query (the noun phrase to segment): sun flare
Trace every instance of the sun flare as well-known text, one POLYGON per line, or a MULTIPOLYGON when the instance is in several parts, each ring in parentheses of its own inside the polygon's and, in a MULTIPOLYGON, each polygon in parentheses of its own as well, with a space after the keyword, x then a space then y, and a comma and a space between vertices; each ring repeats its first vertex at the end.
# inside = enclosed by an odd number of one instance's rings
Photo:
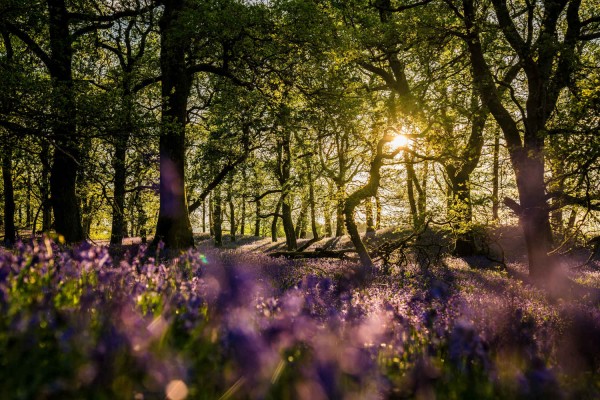
POLYGON ((395 149, 407 147, 410 142, 410 139, 404 135, 400 134, 400 135, 395 136, 391 143, 392 148, 395 149))

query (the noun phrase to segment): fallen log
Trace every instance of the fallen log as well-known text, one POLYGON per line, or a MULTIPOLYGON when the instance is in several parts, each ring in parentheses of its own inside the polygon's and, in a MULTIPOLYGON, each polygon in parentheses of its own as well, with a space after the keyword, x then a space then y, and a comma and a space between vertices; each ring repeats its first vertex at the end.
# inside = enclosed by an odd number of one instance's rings
POLYGON ((326 258, 347 259, 347 253, 356 253, 356 250, 352 249, 344 249, 342 250, 326 250, 304 251, 279 251, 268 253, 269 256, 274 258, 283 257, 289 259, 303 259, 326 258))
POLYGON ((312 245, 312 244, 317 242, 321 239, 318 237, 316 237, 311 239, 305 243, 300 247, 296 250, 299 252, 302 252, 312 245))

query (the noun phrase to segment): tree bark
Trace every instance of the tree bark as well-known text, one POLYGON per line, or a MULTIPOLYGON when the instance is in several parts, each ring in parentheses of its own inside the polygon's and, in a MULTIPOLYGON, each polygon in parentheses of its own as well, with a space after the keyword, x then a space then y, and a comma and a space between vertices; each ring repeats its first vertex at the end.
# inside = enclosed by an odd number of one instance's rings
MULTIPOLYGON (((25 226, 28 228, 32 227, 31 226, 32 217, 31 196, 31 172, 28 168, 27 172, 27 176, 26 199, 25 198, 26 208, 25 212, 26 214, 26 221, 25 226)), ((34 233, 35 229, 33 226, 32 230, 32 234, 34 233)))
POLYGON ((245 234, 246 212, 246 202, 245 198, 242 197, 241 201, 242 203, 241 211, 240 216, 240 236, 242 236, 245 234))
POLYGON ((229 216, 230 228, 230 237, 232 242, 236 242, 236 223, 235 210, 235 206, 233 201, 231 197, 229 197, 228 202, 230 214, 229 216))
POLYGON ((318 240, 319 236, 316 220, 316 208, 315 201, 314 186, 312 170, 312 166, 309 159, 307 157, 307 164, 309 191, 309 196, 308 200, 310 209, 311 228, 313 239, 318 240))
POLYGON ((549 208, 546 201, 544 174, 544 159, 542 149, 534 149, 534 146, 530 146, 528 153, 518 152, 515 157, 517 181, 520 203, 520 210, 519 217, 524 233, 528 254, 530 276, 534 278, 545 279, 554 265, 553 261, 548 255, 553 243, 551 227, 549 217, 549 208))
POLYGON ((496 128, 494 132, 493 158, 492 175, 492 215, 493 221, 499 221, 499 183, 500 185, 499 176, 500 169, 499 166, 500 137, 500 136, 496 128))
POLYGON ((333 235, 332 225, 331 206, 331 200, 333 196, 333 185, 330 181, 328 188, 327 196, 324 202, 323 209, 324 220, 325 230, 325 237, 332 237, 333 235))
POLYGON ((131 223, 130 222, 129 233, 130 237, 136 237, 136 222, 137 200, 139 193, 135 193, 132 197, 130 201, 129 214, 129 219, 131 223))
POLYGON ((375 229, 378 230, 382 228, 382 210, 380 198, 378 195, 375 195, 376 216, 375 229))
POLYGON ((222 242, 222 203, 220 188, 218 188, 213 191, 212 201, 213 205, 213 212, 212 217, 213 223, 214 241, 215 247, 221 247, 223 243, 222 242))
POLYGON ((159 22, 161 41, 160 61, 162 76, 162 112, 161 131, 159 143, 160 159, 160 207, 154 242, 162 240, 167 248, 178 249, 193 247, 194 243, 192 229, 189 217, 185 186, 185 130, 187 118, 187 104, 192 82, 192 78, 186 67, 186 53, 189 44, 187 38, 180 33, 185 30, 183 15, 185 1, 181 0, 163 1, 164 7, 163 14, 159 22))
POLYGON ((255 223, 254 236, 258 237, 261 236, 261 219, 260 215, 261 207, 260 200, 256 200, 256 206, 255 223))
POLYGON ((50 149, 48 143, 44 140, 41 145, 40 159, 42 166, 41 175, 40 190, 42 205, 42 232, 49 232, 52 224, 52 206, 50 196, 49 178, 50 174, 50 149))
POLYGON ((15 220, 15 207, 12 168, 12 149, 11 144, 7 141, 3 147, 2 166, 2 170, 4 194, 4 243, 11 245, 15 243, 16 239, 16 232, 14 220, 15 220))
POLYGON ((206 202, 204 199, 202 202, 202 232, 205 233, 206 233, 206 202))
POLYGON ((64 0, 48 0, 50 49, 51 59, 49 70, 52 81, 53 107, 54 113, 52 126, 56 147, 54 153, 50 179, 51 198, 54 215, 56 232, 64 237, 67 243, 82 242, 85 238, 81 223, 81 214, 76 193, 76 184, 80 161, 80 150, 78 145, 76 119, 77 113, 72 70, 72 62, 73 52, 68 13, 64 0))
POLYGON ((421 225, 424 223, 427 210, 427 182, 429 175, 428 171, 429 169, 429 162, 426 160, 423 161, 422 175, 422 179, 420 185, 416 185, 417 189, 418 189, 417 206, 420 215, 421 225))
POLYGON ((286 243, 288 251, 296 250, 297 246, 297 242, 294 227, 292 216, 292 209, 287 198, 282 201, 281 206, 282 221, 286 238, 286 243))
MULTIPOLYGON (((550 184, 550 192, 555 193, 562 193, 565 191, 564 170, 563 160, 559 159, 552 159, 549 163, 552 176, 550 184)), ((551 216, 551 224, 553 232, 558 235, 562 235, 564 232, 563 217, 563 210, 560 199, 554 198, 552 204, 553 209, 551 216)))
POLYGON ((372 197, 368 197, 365 201, 366 226, 366 232, 367 234, 371 234, 375 233, 375 229, 373 217, 373 206, 372 197))
POLYGON ((210 193, 210 195, 208 200, 208 204, 209 224, 209 233, 211 237, 213 237, 215 233, 214 232, 214 223, 213 219, 214 211, 214 204, 213 200, 214 194, 214 189, 211 195, 210 193))
POLYGON ((345 190, 344 185, 337 182, 337 189, 335 198, 336 202, 336 229, 335 236, 340 237, 344 235, 344 214, 345 194, 345 190))
MULTIPOLYGON (((292 216, 292 209, 290 196, 291 150, 291 135, 289 131, 285 131, 278 142, 277 147, 277 162, 276 173, 281 189, 281 196, 279 204, 281 205, 281 217, 286 238, 286 244, 289 251, 297 249, 297 243, 292 216)), ((282 114, 285 121, 285 115, 288 111, 283 109, 282 114)))
POLYGON ((280 209, 281 207, 282 200, 280 199, 277 204, 276 206, 275 213, 274 213, 271 225, 271 239, 273 243, 277 242, 277 235, 278 237, 277 227, 280 209))
POLYGON ((126 225, 124 208, 125 206, 126 184, 126 156, 129 132, 124 132, 115 138, 115 155, 113 160, 114 178, 114 193, 110 245, 121 245, 123 237, 126 232, 126 225))
POLYGON ((417 203, 415 198, 414 183, 416 178, 415 174, 414 169, 412 165, 413 160, 410 158, 408 153, 404 153, 404 159, 406 168, 407 180, 407 194, 409 205, 410 213, 412 218, 413 226, 415 230, 419 228, 420 224, 419 212, 417 207, 417 203))

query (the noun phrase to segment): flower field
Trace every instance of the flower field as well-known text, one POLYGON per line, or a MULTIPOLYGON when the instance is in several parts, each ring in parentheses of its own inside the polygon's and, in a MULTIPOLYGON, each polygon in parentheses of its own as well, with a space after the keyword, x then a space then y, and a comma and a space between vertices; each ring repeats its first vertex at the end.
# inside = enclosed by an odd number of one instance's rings
MULTIPOLYGON (((529 286, 498 269, 472 269, 461 259, 447 258, 426 268, 410 264, 397 273, 384 275, 375 271, 371 279, 357 279, 352 275, 355 265, 349 261, 271 259, 264 254, 237 249, 216 250, 202 247, 167 261, 142 247, 131 247, 123 256, 113 257, 107 248, 84 245, 73 249, 61 248, 47 238, 30 243, 21 243, 11 250, 0 249, 0 399, 369 399, 598 398, 600 394, 598 368, 600 364, 600 315, 597 307, 573 300, 549 299, 542 291, 529 286)), ((590 271, 585 278, 593 282, 595 275, 590 271)))

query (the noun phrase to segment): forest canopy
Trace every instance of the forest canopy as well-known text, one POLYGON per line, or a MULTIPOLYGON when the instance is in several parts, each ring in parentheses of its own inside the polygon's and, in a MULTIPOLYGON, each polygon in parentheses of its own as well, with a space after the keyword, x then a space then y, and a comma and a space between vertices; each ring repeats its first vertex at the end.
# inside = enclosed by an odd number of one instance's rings
POLYGON ((104 239, 117 246, 127 237, 148 237, 172 250, 193 247, 195 233, 210 233, 219 247, 226 232, 232 240, 241 235, 285 237, 287 252, 302 252, 298 239, 349 235, 363 266, 371 266, 377 252, 364 243, 363 230, 368 234, 382 228, 407 227, 416 232, 435 225, 452 235, 454 255, 467 256, 484 252, 486 228, 519 224, 526 244, 531 277, 546 278, 554 271, 554 255, 598 237, 600 201, 600 106, 600 16, 593 0, 547 0, 535 2, 514 0, 332 1, 152 0, 70 1, 3 0, 0 4, 0 80, 0 136, 2 140, 2 186, 4 243, 12 244, 19 237, 54 232, 67 243, 104 239))

